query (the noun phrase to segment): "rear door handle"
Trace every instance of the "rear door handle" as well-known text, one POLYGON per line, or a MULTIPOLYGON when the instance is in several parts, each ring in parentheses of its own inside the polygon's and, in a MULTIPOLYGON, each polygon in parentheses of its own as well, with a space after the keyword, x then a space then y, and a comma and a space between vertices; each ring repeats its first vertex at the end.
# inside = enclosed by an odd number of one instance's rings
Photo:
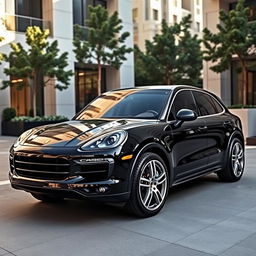
POLYGON ((225 126, 230 126, 231 125, 231 121, 224 121, 223 124, 225 126))

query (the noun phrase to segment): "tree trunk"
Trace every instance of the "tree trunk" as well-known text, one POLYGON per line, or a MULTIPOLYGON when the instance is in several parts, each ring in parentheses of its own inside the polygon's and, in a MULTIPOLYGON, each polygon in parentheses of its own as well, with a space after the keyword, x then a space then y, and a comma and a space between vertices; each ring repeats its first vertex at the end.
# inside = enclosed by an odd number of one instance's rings
POLYGON ((242 65, 242 69, 243 85, 243 105, 247 105, 248 103, 248 96, 247 98, 248 94, 247 96, 248 88, 248 73, 245 62, 243 62, 242 65))
POLYGON ((98 74, 97 89, 97 94, 98 96, 101 95, 101 81, 102 71, 102 67, 99 61, 98 62, 98 74))
POLYGON ((36 104, 37 106, 36 102, 37 104, 36 99, 36 80, 34 77, 32 81, 32 88, 33 96, 32 94, 33 100, 33 116, 35 117, 37 113, 36 112, 36 104))
POLYGON ((172 85, 172 79, 170 73, 169 75, 169 71, 166 71, 165 76, 165 81, 164 81, 166 85, 172 85))
POLYGON ((33 116, 35 117, 37 114, 37 94, 38 82, 39 76, 37 71, 34 71, 33 73, 32 84, 32 88, 33 96, 32 94, 33 100, 33 116))

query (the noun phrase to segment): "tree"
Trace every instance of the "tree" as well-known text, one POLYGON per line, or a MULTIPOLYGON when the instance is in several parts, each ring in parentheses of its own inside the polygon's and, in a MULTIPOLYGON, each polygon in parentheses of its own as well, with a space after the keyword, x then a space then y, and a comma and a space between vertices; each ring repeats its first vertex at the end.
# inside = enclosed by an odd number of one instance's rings
POLYGON ((228 12, 221 10, 220 13, 220 24, 217 25, 218 32, 215 34, 211 32, 206 28, 204 30, 204 34, 203 41, 205 46, 204 59, 213 63, 210 69, 217 73, 220 73, 230 68, 234 56, 238 58, 241 68, 243 80, 243 104, 247 105, 248 79, 248 71, 251 67, 253 63, 249 60, 256 56, 255 48, 256 38, 256 22, 249 22, 249 8, 245 7, 244 0, 239 0, 235 9, 228 12))
POLYGON ((169 26, 165 20, 162 21, 162 28, 161 33, 156 35, 152 41, 146 40, 146 50, 144 54, 140 50, 136 49, 135 54, 135 68, 136 84, 141 81, 157 84, 165 84, 169 85, 174 84, 188 84, 197 86, 200 80, 202 67, 202 54, 200 46, 201 41, 197 37, 197 35, 192 36, 190 32, 191 20, 191 14, 183 18, 181 22, 173 25, 169 26))
POLYGON ((127 32, 120 33, 123 28, 121 24, 122 20, 118 18, 118 14, 116 11, 113 15, 109 16, 108 11, 102 6, 99 5, 95 7, 89 5, 89 18, 86 22, 88 28, 88 32, 86 40, 83 35, 83 29, 77 25, 75 27, 75 35, 73 43, 75 48, 74 51, 76 58, 78 62, 84 64, 89 63, 91 64, 97 62, 98 75, 97 92, 99 96, 101 93, 101 73, 103 65, 109 65, 117 69, 119 69, 122 64, 126 59, 125 54, 132 52, 132 48, 126 48, 125 41, 130 34, 127 32))
MULTIPOLYGON (((69 84, 70 78, 73 74, 72 70, 65 71, 65 69, 68 65, 68 53, 65 52, 59 55, 58 43, 56 40, 51 43, 47 40, 49 36, 49 30, 42 30, 38 27, 35 26, 27 28, 25 36, 28 49, 26 49, 19 43, 10 43, 11 51, 8 55, 4 55, 4 60, 10 63, 10 67, 4 69, 4 73, 7 75, 19 78, 20 82, 15 84, 19 89, 27 85, 25 81, 28 81, 28 83, 31 88, 31 98, 33 113, 35 117, 37 113, 37 101, 36 92, 42 88, 49 80, 55 78, 59 83, 55 83, 55 88, 62 90, 67 89, 69 84), (44 77, 49 77, 48 81, 44 81, 44 77)), ((14 86, 11 80, 3 81, 3 85, 0 89, 4 89, 9 86, 14 86)))

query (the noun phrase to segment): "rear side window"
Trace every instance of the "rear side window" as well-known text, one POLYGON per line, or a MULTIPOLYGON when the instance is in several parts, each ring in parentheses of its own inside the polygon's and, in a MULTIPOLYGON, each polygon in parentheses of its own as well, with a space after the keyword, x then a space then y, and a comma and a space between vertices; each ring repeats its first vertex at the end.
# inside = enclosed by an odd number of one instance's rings
POLYGON ((176 118, 176 116, 179 110, 184 109, 189 109, 195 111, 196 113, 198 112, 197 107, 193 98, 191 91, 187 90, 185 90, 177 93, 174 99, 168 119, 169 121, 177 119, 176 118))
POLYGON ((200 112, 201 116, 211 115, 216 114, 222 112, 222 109, 216 101, 209 95, 201 92, 193 91, 193 94, 195 98, 196 102, 200 112))
POLYGON ((223 108, 217 100, 212 97, 211 96, 213 103, 214 101, 215 107, 218 113, 221 113, 223 110, 223 108))

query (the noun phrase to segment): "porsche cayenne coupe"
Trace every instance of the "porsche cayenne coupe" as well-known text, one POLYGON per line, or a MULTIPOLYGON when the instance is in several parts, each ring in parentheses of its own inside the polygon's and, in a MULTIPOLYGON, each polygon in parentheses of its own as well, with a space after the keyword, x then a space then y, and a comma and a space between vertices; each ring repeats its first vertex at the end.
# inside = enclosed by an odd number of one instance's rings
POLYGON ((32 194, 36 199, 47 202, 54 202, 68 198, 86 198, 108 202, 123 202, 126 208, 138 216, 145 217, 152 216, 159 212, 164 205, 170 187, 210 173, 216 173, 221 181, 234 182, 240 179, 244 170, 244 138, 242 132, 241 122, 237 116, 231 114, 219 98, 207 91, 188 86, 149 86, 116 90, 102 94, 83 109, 70 121, 58 124, 42 126, 29 130, 22 134, 10 149, 10 180, 13 188, 23 190, 32 194))

